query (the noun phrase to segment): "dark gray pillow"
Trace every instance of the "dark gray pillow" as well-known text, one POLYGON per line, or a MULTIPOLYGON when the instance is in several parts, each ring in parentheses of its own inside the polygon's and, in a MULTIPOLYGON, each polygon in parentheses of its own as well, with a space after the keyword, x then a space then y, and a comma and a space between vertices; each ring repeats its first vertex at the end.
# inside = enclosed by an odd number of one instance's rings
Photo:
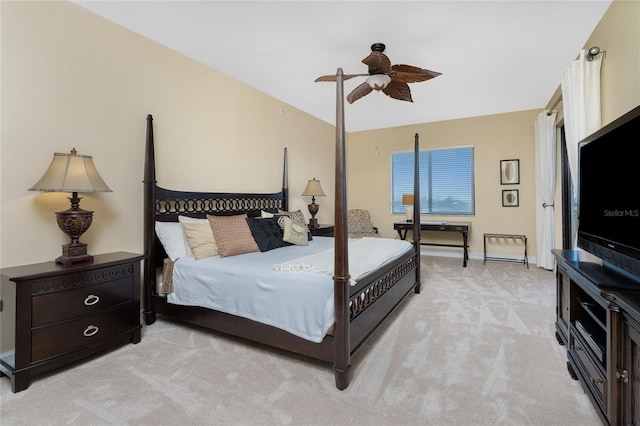
POLYGON ((279 225, 276 217, 272 218, 248 218, 246 219, 252 234, 261 252, 268 251, 277 248, 289 245, 287 242, 283 241, 283 230, 279 225))

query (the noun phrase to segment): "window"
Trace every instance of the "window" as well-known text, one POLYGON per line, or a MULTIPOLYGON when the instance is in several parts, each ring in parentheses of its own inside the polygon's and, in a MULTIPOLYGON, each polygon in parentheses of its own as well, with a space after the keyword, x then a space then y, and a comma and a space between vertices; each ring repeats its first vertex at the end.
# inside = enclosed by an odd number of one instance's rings
MULTIPOLYGON (((474 180, 474 147, 455 148, 424 151, 419 152, 420 182, 420 213, 424 215, 432 214, 443 215, 473 215, 475 211, 474 180)), ((414 152, 392 154, 391 160, 392 192, 392 214, 401 214, 405 212, 405 207, 402 203, 402 194, 413 194, 414 152)))

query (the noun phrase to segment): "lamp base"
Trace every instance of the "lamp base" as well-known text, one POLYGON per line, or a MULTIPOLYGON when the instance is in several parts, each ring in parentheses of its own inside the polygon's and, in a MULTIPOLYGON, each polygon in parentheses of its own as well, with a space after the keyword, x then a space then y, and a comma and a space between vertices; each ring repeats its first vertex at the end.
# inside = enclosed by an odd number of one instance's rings
POLYGON ((414 209, 412 205, 407 205, 406 208, 406 221, 409 222, 413 222, 414 209))
POLYGON ((311 204, 308 204, 308 209, 311 215, 311 219, 309 221, 308 227, 313 230, 318 228, 318 222, 315 216, 318 213, 319 209, 319 205, 318 205, 313 201, 315 198, 314 196, 311 204))
POLYGON ((62 246, 62 255, 56 258, 55 262, 65 265, 70 265, 74 263, 81 262, 89 262, 94 260, 93 256, 87 253, 87 244, 78 242, 79 243, 69 243, 62 246))

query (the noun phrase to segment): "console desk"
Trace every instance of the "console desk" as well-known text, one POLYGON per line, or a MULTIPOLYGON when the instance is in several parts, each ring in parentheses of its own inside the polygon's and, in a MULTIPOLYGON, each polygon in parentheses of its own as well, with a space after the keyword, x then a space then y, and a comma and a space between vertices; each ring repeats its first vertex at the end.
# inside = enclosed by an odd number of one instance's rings
MULTIPOLYGON (((425 243, 421 241, 421 245, 453 247, 463 248, 463 267, 467 267, 468 255, 468 236, 471 226, 471 222, 421 222, 420 227, 421 231, 452 232, 459 232, 462 236, 462 244, 425 243)), ((394 228, 402 240, 406 239, 407 230, 408 231, 413 229, 413 222, 404 221, 394 223, 394 228)))

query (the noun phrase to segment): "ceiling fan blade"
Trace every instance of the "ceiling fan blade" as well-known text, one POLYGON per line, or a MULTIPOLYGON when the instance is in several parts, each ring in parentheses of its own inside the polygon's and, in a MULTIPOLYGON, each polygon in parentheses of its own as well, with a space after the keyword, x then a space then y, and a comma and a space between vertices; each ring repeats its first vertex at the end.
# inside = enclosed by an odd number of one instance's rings
POLYGON ((407 83, 394 81, 392 80, 386 87, 382 89, 383 93, 392 98, 409 102, 413 102, 409 86, 407 83))
MULTIPOLYGON (((336 80, 336 75, 327 75, 319 77, 313 82, 335 82, 336 80)), ((354 77, 369 76, 369 74, 345 74, 347 75, 343 75, 343 80, 347 80, 352 78, 354 77)))
POLYGON ((384 53, 377 51, 372 51, 362 62, 370 68, 370 74, 376 73, 375 71, 378 71, 378 73, 389 73, 391 70, 391 64, 389 59, 384 53), (371 72, 373 69, 373 73, 371 72))
POLYGON ((413 66, 401 64, 391 66, 392 71, 392 75, 391 77, 393 81, 408 83, 422 82, 441 75, 441 73, 413 66))
POLYGON ((366 81, 358 86, 352 91, 351 91, 347 97, 347 100, 350 104, 368 94, 373 90, 366 81))

